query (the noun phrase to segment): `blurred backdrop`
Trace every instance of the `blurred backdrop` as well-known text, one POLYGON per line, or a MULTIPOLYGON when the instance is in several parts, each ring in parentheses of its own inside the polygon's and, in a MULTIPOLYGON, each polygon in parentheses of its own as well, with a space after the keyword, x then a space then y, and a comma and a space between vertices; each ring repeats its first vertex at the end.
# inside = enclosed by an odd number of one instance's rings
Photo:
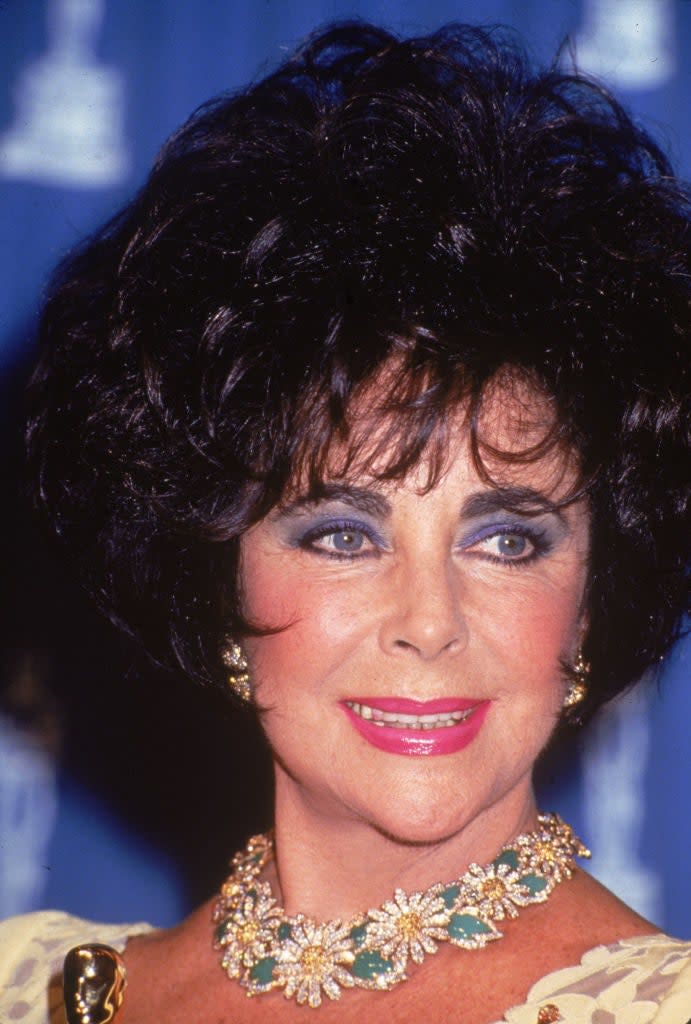
MULTIPOLYGON (((0 5, 0 450, 3 488, 0 536, 4 593, 0 687, 0 917, 49 905, 94 918, 171 924, 212 891, 224 874, 227 858, 250 831, 265 827, 271 814, 267 752, 251 718, 229 711, 224 700, 153 671, 92 610, 32 521, 22 493, 21 448, 22 389, 33 357, 33 335, 42 292, 52 265, 138 188, 161 142, 197 105, 214 94, 237 87, 273 68, 310 30, 333 19, 359 16, 406 34, 428 31, 449 20, 515 25, 538 60, 549 60, 564 39, 582 69, 604 78, 670 153, 678 171, 691 177, 691 145, 687 114, 691 93, 691 2, 678 0, 295 0, 5 0, 0 5)), ((687 643, 681 643, 656 681, 625 697, 567 750, 546 759, 541 771, 542 804, 563 814, 594 849, 592 871, 620 895, 670 932, 691 939, 691 799, 689 788, 691 698, 687 643)))

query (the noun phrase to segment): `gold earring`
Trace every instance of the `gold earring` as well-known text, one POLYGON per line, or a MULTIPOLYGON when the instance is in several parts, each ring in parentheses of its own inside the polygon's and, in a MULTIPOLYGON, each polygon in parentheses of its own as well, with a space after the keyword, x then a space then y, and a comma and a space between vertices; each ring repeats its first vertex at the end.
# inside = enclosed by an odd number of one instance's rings
POLYGON ((584 660, 582 649, 579 648, 572 669, 573 676, 575 677, 571 682, 564 697, 563 703, 563 707, 565 711, 569 712, 583 701, 587 694, 587 682, 590 671, 590 665, 584 660))
POLYGON ((228 684, 235 695, 244 702, 249 702, 252 697, 252 687, 246 658, 240 644, 231 641, 222 653, 222 661, 229 670, 227 678, 228 684))

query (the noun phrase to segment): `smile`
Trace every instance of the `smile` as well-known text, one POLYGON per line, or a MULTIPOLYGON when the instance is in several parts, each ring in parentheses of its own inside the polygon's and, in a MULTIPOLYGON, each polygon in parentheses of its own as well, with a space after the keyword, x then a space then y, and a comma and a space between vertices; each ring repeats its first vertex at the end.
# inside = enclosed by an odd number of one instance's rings
POLYGON ((454 753, 469 745, 480 731, 491 702, 487 700, 471 700, 452 698, 422 702, 399 698, 349 698, 340 703, 348 719, 363 739, 373 746, 388 753, 410 756, 428 756, 454 753))
POLYGON ((346 701, 347 705, 354 713, 380 727, 428 730, 451 727, 466 719, 472 714, 473 708, 444 713, 416 715, 383 711, 379 708, 355 702, 346 701))

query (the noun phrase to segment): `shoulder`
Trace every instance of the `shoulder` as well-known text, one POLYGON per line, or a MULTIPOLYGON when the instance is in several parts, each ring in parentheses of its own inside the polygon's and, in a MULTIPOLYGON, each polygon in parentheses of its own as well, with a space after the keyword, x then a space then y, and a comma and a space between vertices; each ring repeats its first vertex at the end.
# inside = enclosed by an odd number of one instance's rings
POLYGON ((43 911, 9 919, 0 923, 0 1020, 20 1020, 25 1024, 47 1024, 55 1019, 62 1002, 61 989, 62 962, 68 950, 75 945, 91 942, 103 942, 121 951, 130 937, 151 930, 151 926, 145 923, 112 925, 92 922, 57 911, 43 911))
POLYGON ((553 1007, 560 1015, 559 1019, 574 1024, 584 1024, 597 1019, 598 1011, 607 1011, 610 1024, 627 1024, 634 1019, 638 1024, 679 1024, 687 1019, 691 1000, 691 942, 680 941, 659 933, 621 939, 616 942, 588 950, 582 957, 579 964, 552 972, 532 986, 525 1004, 508 1011, 505 1020, 511 1024, 534 1024, 544 1007, 553 1007))

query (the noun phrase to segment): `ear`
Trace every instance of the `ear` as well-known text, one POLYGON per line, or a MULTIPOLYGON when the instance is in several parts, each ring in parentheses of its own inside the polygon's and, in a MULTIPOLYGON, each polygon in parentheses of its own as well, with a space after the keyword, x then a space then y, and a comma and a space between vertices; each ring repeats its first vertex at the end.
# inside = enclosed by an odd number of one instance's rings
POLYGON ((590 616, 587 608, 583 607, 579 619, 576 632, 577 644, 578 649, 582 648, 587 638, 590 627, 590 616))
POLYGON ((589 616, 587 611, 583 609, 576 623, 571 646, 569 650, 569 661, 571 665, 575 664, 577 658, 581 655, 588 635, 589 625, 589 616))

